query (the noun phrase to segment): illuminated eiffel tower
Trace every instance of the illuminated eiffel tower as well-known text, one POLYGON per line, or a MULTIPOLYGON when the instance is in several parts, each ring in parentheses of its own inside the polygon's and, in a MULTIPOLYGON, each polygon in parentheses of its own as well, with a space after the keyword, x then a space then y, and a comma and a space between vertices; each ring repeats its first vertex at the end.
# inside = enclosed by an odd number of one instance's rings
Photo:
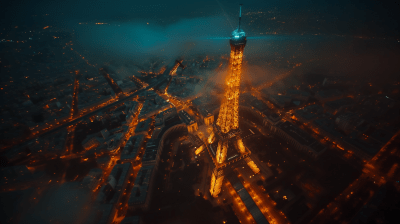
POLYGON ((256 173, 260 172, 258 168, 250 158, 248 158, 251 152, 245 147, 240 136, 239 121, 239 116, 238 112, 239 106, 239 94, 240 80, 243 56, 243 51, 246 44, 246 39, 245 32, 240 28, 241 16, 241 6, 240 4, 239 21, 239 25, 238 29, 234 30, 231 37, 230 42, 231 49, 228 74, 225 80, 225 91, 224 96, 217 121, 213 126, 213 131, 208 139, 208 150, 212 159, 213 159, 214 167, 211 180, 210 192, 213 197, 217 197, 221 190, 221 186, 224 178, 224 169, 229 165, 236 163, 241 160, 244 159, 250 167, 256 173))

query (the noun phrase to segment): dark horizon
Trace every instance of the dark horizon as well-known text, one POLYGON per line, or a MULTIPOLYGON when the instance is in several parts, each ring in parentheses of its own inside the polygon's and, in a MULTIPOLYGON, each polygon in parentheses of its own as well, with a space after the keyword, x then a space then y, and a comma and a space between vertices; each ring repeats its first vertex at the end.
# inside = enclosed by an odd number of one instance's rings
MULTIPOLYGON (((228 16, 231 23, 236 22, 238 2, 214 0, 209 0, 198 2, 176 1, 169 3, 162 1, 153 1, 139 2, 125 1, 117 3, 110 1, 38 1, 40 2, 20 0, 6 2, 1 10, 4 16, 1 21, 2 27, 11 27, 25 22, 29 24, 33 22, 40 23, 54 23, 50 25, 67 26, 71 23, 84 22, 124 22, 138 20, 152 20, 157 22, 170 18, 174 18, 166 24, 186 19, 217 16, 228 16)), ((363 1, 354 0, 348 1, 341 0, 330 3, 323 2, 301 1, 288 0, 284 1, 247 1, 243 13, 258 11, 271 11, 271 15, 286 20, 286 26, 282 29, 288 33, 293 32, 294 26, 299 26, 306 31, 310 28, 313 32, 320 28, 322 33, 331 34, 330 30, 339 34, 399 38, 399 2, 363 1), (302 21, 290 21, 300 17, 302 21)))
POLYGON ((258 1, 252 0, 245 2, 222 0, 188 1, 93 1, 34 1, 18 0, 6 2, 0 10, 3 16, 0 27, 0 136, 0 223, 159 224, 197 223, 252 224, 256 223, 327 224, 339 223, 388 224, 397 219, 400 202, 400 51, 399 2, 363 1, 356 0, 316 3, 310 0, 258 1), (238 28, 239 3, 243 3, 240 32, 238 28))

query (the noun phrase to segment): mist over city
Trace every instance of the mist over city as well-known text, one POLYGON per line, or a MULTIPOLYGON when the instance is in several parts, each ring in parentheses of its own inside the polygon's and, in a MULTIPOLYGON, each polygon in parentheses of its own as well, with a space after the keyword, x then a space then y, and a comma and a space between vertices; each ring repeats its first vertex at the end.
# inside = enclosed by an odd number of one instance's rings
POLYGON ((356 224, 397 223, 400 206, 400 135, 400 51, 399 2, 349 1, 320 2, 301 0, 268 1, 252 0, 244 2, 221 0, 187 1, 111 1, 107 0, 55 1, 34 1, 18 0, 2 3, 0 27, 0 174, 0 223, 164 224, 171 223, 290 223, 294 224, 347 223, 356 224))

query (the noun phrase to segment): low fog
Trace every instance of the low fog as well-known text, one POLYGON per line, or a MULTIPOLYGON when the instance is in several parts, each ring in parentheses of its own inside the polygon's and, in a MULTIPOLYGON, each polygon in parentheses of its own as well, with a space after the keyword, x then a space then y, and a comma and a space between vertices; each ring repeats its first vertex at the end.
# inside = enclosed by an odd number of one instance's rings
MULTIPOLYGON (((168 25, 161 25, 151 20, 138 20, 127 22, 112 21, 101 25, 89 24, 77 24, 73 25, 74 35, 74 48, 94 65, 101 66, 108 65, 121 76, 130 75, 140 70, 155 70, 169 64, 178 58, 187 63, 208 57, 218 61, 228 59, 230 50, 229 37, 232 29, 229 23, 236 18, 221 16, 182 19, 168 25), (157 62, 157 68, 151 68, 151 62, 157 62)), ((271 80, 278 75, 285 73, 297 74, 312 73, 327 75, 344 75, 357 76, 361 78, 377 76, 386 79, 391 79, 397 76, 400 71, 399 58, 399 43, 393 39, 365 39, 353 36, 313 35, 281 35, 265 34, 253 37, 249 35, 244 54, 243 80, 256 84, 260 82, 271 80)), ((203 71, 203 76, 211 76, 213 81, 220 82, 227 69, 224 65, 225 70, 203 71)), ((244 24, 242 29, 247 30, 244 24)))
MULTIPOLYGON (((74 50, 97 67, 110 66, 122 76, 131 75, 138 71, 156 69, 169 64, 178 58, 188 62, 205 59, 206 55, 216 61, 229 57, 229 38, 232 31, 238 27, 238 2, 219 0, 207 0, 200 2, 175 1, 170 3, 153 0, 142 2, 121 1, 117 3, 106 1, 79 1, 63 2, 51 1, 31 2, 19 0, 18 5, 9 3, 4 5, 5 17, 4 23, 9 20, 16 24, 22 19, 26 26, 36 26, 41 27, 48 25, 63 29, 72 34, 74 50), (157 62, 157 66, 151 66, 152 62, 157 62)), ((284 1, 247 1, 243 6, 242 26, 248 37, 244 55, 243 80, 256 83, 269 80, 284 73, 296 74, 315 73, 326 75, 347 75, 361 77, 379 77, 389 81, 398 76, 400 69, 400 40, 398 36, 398 4, 393 3, 387 4, 374 2, 342 1, 335 3, 320 3, 288 0, 284 1)), ((207 72, 207 76, 217 77, 224 74, 222 70, 207 72)))

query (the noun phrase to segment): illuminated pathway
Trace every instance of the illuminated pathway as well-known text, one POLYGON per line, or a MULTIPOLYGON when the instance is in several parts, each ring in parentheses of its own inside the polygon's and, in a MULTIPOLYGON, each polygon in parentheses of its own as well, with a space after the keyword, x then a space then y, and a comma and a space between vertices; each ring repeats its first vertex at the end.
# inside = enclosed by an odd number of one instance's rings
POLYGON ((252 95, 253 96, 265 103, 268 107, 269 109, 273 109, 277 110, 278 114, 280 112, 272 103, 268 101, 263 98, 261 92, 257 88, 253 88, 251 93, 252 95))
MULTIPOLYGON (((132 188, 133 188, 135 180, 139 171, 142 166, 141 161, 138 165, 134 166, 133 167, 133 171, 124 192, 122 196, 123 197, 120 204, 117 205, 117 211, 114 218, 114 223, 120 223, 125 217, 126 213, 128 209, 128 202, 132 188)), ((131 136, 134 135, 134 131, 137 125, 138 124, 137 119, 143 106, 143 104, 141 103, 138 110, 133 119, 133 120, 129 126, 129 130, 125 133, 125 138, 119 149, 122 149, 131 136)), ((133 160, 139 160, 140 162, 144 154, 141 149, 137 154, 136 158, 133 160)), ((153 130, 151 127, 147 136, 149 138, 150 134, 153 130)))
POLYGON ((131 79, 136 83, 142 86, 141 88, 146 88, 150 85, 146 83, 135 76, 131 76, 131 79))
POLYGON ((74 142, 75 135, 75 131, 77 124, 73 124, 75 125, 68 126, 67 129, 66 147, 65 155, 67 155, 72 154, 74 142))
POLYGON ((133 166, 133 171, 129 180, 128 179, 128 184, 122 196, 120 196, 126 198, 120 201, 123 201, 118 205, 117 206, 117 211, 115 214, 114 219, 114 223, 119 223, 125 218, 127 210, 128 210, 128 202, 131 192, 132 189, 134 185, 135 180, 140 169, 142 167, 140 163, 139 165, 135 166, 133 166))
POLYGON ((79 82, 80 74, 78 70, 76 72, 75 70, 74 86, 73 90, 73 94, 70 111, 70 119, 74 119, 72 118, 77 115, 79 111, 78 110, 78 100, 79 82))
MULTIPOLYGON (((229 181, 225 181, 225 186, 226 188, 222 190, 222 194, 227 194, 224 192, 229 192, 229 195, 231 199, 233 205, 232 208, 235 213, 235 214, 242 224, 251 223, 256 223, 254 219, 235 190, 229 181)), ((224 196, 225 195, 221 196, 224 197, 224 196)))
POLYGON ((183 102, 177 99, 172 97, 171 95, 167 94, 163 94, 158 91, 155 91, 158 95, 171 104, 176 108, 178 112, 186 107, 187 105, 183 102))
MULTIPOLYGON (((344 148, 340 145, 326 136, 321 135, 319 131, 308 124, 299 122, 295 116, 290 114, 293 114, 293 110, 286 111, 286 112, 279 109, 275 107, 272 103, 268 101, 263 98, 260 92, 257 88, 253 88, 251 92, 251 94, 259 100, 260 100, 268 106, 268 108, 281 116, 282 121, 288 121, 294 123, 300 127, 302 129, 308 133, 309 133, 316 139, 321 143, 328 146, 329 145, 333 147, 340 152, 340 151, 344 151, 351 157, 354 153, 350 150, 348 150, 344 148)), ((361 169, 353 162, 348 160, 350 158, 349 157, 343 156, 347 159, 343 160, 356 169, 357 170, 361 169)), ((309 103, 296 110, 298 110, 302 109, 308 106, 315 104, 315 102, 311 103, 309 103)))
POLYGON ((117 96, 118 99, 121 95, 123 95, 123 91, 121 89, 118 85, 104 68, 100 68, 99 70, 107 81, 117 96))
POLYGON ((276 203, 270 198, 268 194, 266 194, 257 186, 251 184, 258 175, 255 175, 251 172, 246 172, 249 167, 243 166, 244 168, 238 167, 240 168, 235 168, 235 172, 245 188, 268 221, 272 224, 273 223, 277 224, 290 223, 287 219, 283 212, 275 208, 276 203), (251 174, 251 179, 250 177, 251 174))
MULTIPOLYGON (((358 178, 352 183, 339 195, 335 199, 335 200, 329 203, 326 208, 321 210, 313 219, 310 223, 326 223, 333 220, 333 218, 339 219, 342 209, 342 205, 346 203, 353 195, 356 195, 357 191, 362 191, 364 186, 367 182, 372 181, 378 186, 382 186, 384 184, 390 179, 392 178, 391 173, 394 172, 390 169, 388 173, 381 173, 378 167, 379 167, 379 163, 383 162, 389 157, 394 155, 397 150, 395 146, 393 149, 393 145, 398 144, 399 140, 400 131, 398 131, 381 149, 368 163, 365 163, 362 175, 358 178), (390 151, 386 149, 390 146, 392 146, 390 151)), ((368 198, 364 199, 364 204, 365 206, 375 193, 376 192, 372 192, 368 198)), ((393 165, 394 169, 398 166, 393 165)))
POLYGON ((108 109, 112 107, 123 103, 132 99, 141 93, 148 90, 161 83, 165 81, 168 76, 163 77, 160 81, 149 86, 145 89, 139 90, 125 97, 119 99, 115 98, 108 99, 100 102, 93 105, 88 108, 82 109, 78 116, 76 116, 72 119, 68 116, 55 120, 51 122, 46 122, 46 124, 39 127, 35 127, 31 129, 32 135, 25 139, 21 139, 15 142, 14 144, 2 149, 2 150, 6 150, 12 147, 17 146, 22 146, 25 142, 43 135, 52 133, 61 129, 77 123, 78 122, 91 116, 95 115, 100 112, 108 109))
MULTIPOLYGON (((387 148, 399 135, 398 131, 389 142, 385 144, 377 154, 368 162, 364 161, 363 174, 346 188, 342 193, 335 198, 335 200, 328 204, 326 208, 321 210, 313 219, 311 223, 328 223, 334 221, 339 222, 344 212, 343 206, 353 202, 358 204, 361 199, 364 205, 372 198, 376 191, 376 189, 370 190, 368 196, 362 199, 354 198, 355 202, 351 201, 354 195, 359 195, 367 192, 364 186, 366 186, 372 182, 379 187, 386 183, 388 179, 392 178, 395 172, 398 167, 397 163, 393 164, 387 173, 381 172, 379 169, 380 165, 383 165, 384 161, 391 156, 396 153, 396 149, 391 149, 388 153, 387 148)), ((314 132, 313 136, 321 141, 325 143, 329 143, 337 149, 344 150, 350 155, 353 155, 352 151, 345 149, 333 141, 332 141, 326 137, 320 136, 319 131, 309 127, 307 128, 314 132)), ((254 96, 263 101, 272 109, 279 113, 281 112, 263 100, 259 91, 258 88, 253 88, 252 91, 254 96)), ((291 116, 285 113, 282 118, 293 122, 291 116)), ((354 167, 358 170, 358 168, 348 160, 343 160, 354 167)), ((308 126, 305 124, 298 124, 301 126, 308 126)), ((264 86, 259 87, 264 89, 264 86)))
POLYGON ((117 160, 119 160, 120 156, 119 154, 120 152, 121 147, 123 148, 125 145, 127 141, 133 133, 136 127, 137 123, 137 118, 143 106, 143 104, 139 104, 138 109, 134 117, 129 125, 128 131, 125 133, 124 138, 124 139, 119 146, 116 147, 117 150, 116 150, 110 154, 111 158, 111 159, 107 167, 103 171, 102 183, 101 181, 98 186, 94 191, 97 191, 107 180, 107 178, 112 170, 113 166, 115 165, 117 160))

